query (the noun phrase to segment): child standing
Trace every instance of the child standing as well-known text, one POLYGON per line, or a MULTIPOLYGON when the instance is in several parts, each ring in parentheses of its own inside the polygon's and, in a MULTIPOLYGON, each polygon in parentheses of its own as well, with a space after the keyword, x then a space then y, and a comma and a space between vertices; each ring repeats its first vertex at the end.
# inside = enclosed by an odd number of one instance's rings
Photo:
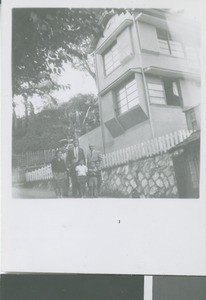
POLYGON ((81 198, 85 197, 86 189, 86 182, 88 169, 85 165, 83 160, 80 160, 75 169, 77 177, 77 179, 79 195, 81 198))
POLYGON ((90 164, 88 171, 89 181, 89 186, 90 196, 92 197, 96 197, 97 195, 97 169, 95 163, 96 162, 91 161, 90 164))

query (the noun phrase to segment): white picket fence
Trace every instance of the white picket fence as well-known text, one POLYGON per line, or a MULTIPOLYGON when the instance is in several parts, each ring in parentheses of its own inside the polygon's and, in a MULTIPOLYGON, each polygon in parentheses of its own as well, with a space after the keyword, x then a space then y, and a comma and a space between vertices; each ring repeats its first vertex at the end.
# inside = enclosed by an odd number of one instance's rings
POLYGON ((51 166, 51 164, 50 164, 46 166, 38 169, 36 169, 32 171, 26 172, 26 181, 29 182, 35 181, 44 180, 52 179, 53 177, 51 166))
POLYGON ((186 130, 180 130, 175 132, 174 132, 152 139, 146 141, 129 147, 114 151, 104 155, 103 160, 103 164, 104 168, 115 166, 122 164, 128 163, 130 161, 137 160, 146 157, 148 157, 159 154, 164 153, 171 148, 176 145, 183 141, 191 135, 192 131, 186 130))
MULTIPOLYGON (((167 134, 163 136, 148 140, 144 142, 118 150, 109 153, 103 156, 103 168, 106 168, 123 164, 136 160, 143 158, 148 157, 159 154, 164 153, 171 148, 183 141, 191 135, 192 131, 186 130, 180 130, 175 132, 167 134)), ((52 179, 52 175, 51 164, 46 166, 26 173, 26 180, 27 182, 52 179)))

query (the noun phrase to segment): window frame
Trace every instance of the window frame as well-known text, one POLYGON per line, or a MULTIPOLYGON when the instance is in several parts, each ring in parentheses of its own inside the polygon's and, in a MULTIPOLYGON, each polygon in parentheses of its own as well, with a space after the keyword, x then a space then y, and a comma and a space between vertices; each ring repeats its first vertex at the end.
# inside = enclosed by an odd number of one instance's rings
POLYGON ((129 112, 135 108, 139 105, 140 105, 139 98, 139 94, 137 81, 135 75, 133 75, 115 89, 115 105, 116 109, 115 110, 118 117, 123 115, 129 112), (121 89, 125 89, 125 91, 121 92, 126 94, 126 97, 122 100, 126 100, 126 104, 125 104, 121 106, 118 104, 121 103, 121 99, 120 101, 118 100, 119 96, 118 94, 121 89), (128 101, 128 96, 130 96, 134 93, 137 93, 137 96, 131 100, 128 101), (132 101, 137 100, 136 104, 134 106, 130 107, 129 108, 129 103, 134 102, 132 101), (128 93, 128 89, 134 86, 135 86, 136 88, 135 90, 128 93), (127 107, 127 110, 123 112, 122 113, 120 109, 125 106, 127 107), (133 82, 134 80, 134 83, 130 86, 127 88, 125 87, 129 84, 133 82))
POLYGON ((159 51, 161 55, 171 56, 173 57, 185 59, 186 56, 184 48, 181 42, 176 41, 172 39, 170 32, 166 29, 164 29, 160 27, 156 27, 156 31, 158 42, 159 47, 159 51), (165 53, 160 49, 165 49, 160 47, 160 42, 164 41, 167 43, 168 47, 168 52, 170 53, 165 53), (179 46, 181 47, 181 51, 176 50, 172 47, 175 46, 175 43, 180 45, 179 46), (174 52, 180 53, 183 55, 175 55, 174 52), (162 33, 160 32, 161 30, 162 32, 162 33))
POLYGON ((149 82, 147 78, 147 89, 149 97, 150 104, 153 105, 159 105, 169 107, 181 107, 183 106, 182 95, 179 81, 178 79, 167 77, 169 78, 164 79, 160 77, 155 77, 160 79, 160 83, 156 83, 151 81, 153 80, 149 79, 149 82), (165 81, 167 80, 171 81, 171 85, 174 81, 176 83, 177 87, 179 100, 179 104, 178 105, 172 104, 168 104, 168 98, 166 94, 165 85, 165 81), (150 93, 151 89, 153 91, 157 91, 149 88, 149 84, 158 85, 162 87, 162 89, 158 91, 161 91, 164 93, 164 98, 163 97, 159 97, 151 96, 150 93), (165 103, 155 103, 151 101, 151 98, 164 99, 164 102, 165 103))
POLYGON ((105 51, 106 52, 102 53, 103 61, 104 71, 104 75, 107 76, 108 76, 116 69, 121 65, 120 54, 117 41, 116 39, 105 51), (108 72, 108 69, 106 67, 105 56, 110 53, 111 52, 112 57, 111 62, 112 60, 112 65, 113 67, 111 71, 108 72), (113 66, 114 63, 114 59, 112 53, 112 49, 116 46, 118 51, 118 55, 119 57, 117 61, 118 61, 118 65, 117 66, 113 66))

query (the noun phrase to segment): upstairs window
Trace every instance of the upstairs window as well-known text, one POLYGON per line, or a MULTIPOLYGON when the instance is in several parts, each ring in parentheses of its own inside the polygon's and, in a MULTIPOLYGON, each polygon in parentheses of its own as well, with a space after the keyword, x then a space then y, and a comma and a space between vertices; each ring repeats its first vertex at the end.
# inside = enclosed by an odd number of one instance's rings
POLYGON ((195 131, 200 129, 200 116, 199 107, 195 107, 186 111, 186 117, 187 121, 188 129, 191 130, 195 131))
POLYGON ((165 101, 165 96, 164 87, 162 83, 158 83, 148 82, 148 89, 151 103, 158 104, 166 104, 165 101))
POLYGON ((178 81, 173 79, 169 78, 162 80, 158 78, 150 78, 148 81, 148 89, 150 100, 151 103, 155 104, 159 104, 175 106, 181 106, 181 97, 179 83, 178 81))
POLYGON ((139 104, 139 97, 138 92, 136 79, 134 78, 122 86, 117 90, 117 99, 118 113, 121 114, 122 114, 128 111, 139 104))
POLYGON ((168 105, 180 106, 180 94, 178 84, 176 80, 167 79, 163 81, 166 98, 167 104, 168 105))
POLYGON ((182 58, 184 58, 184 52, 181 43, 172 40, 170 33, 168 31, 161 28, 156 28, 158 40, 159 45, 160 53, 167 55, 170 55, 182 58))
POLYGON ((104 60, 105 74, 107 75, 109 74, 116 68, 120 65, 120 55, 118 46, 116 42, 110 48, 104 55, 104 60))

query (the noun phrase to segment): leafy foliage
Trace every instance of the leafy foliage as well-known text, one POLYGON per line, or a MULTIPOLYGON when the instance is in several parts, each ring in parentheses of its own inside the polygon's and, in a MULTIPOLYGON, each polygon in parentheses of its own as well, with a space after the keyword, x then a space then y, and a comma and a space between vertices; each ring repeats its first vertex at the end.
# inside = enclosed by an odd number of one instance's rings
POLYGON ((29 127, 24 127, 25 118, 19 119, 17 129, 13 133, 13 152, 16 153, 46 149, 56 148, 59 140, 66 138, 72 138, 76 135, 82 135, 99 126, 99 117, 98 102, 96 96, 89 94, 85 95, 79 94, 57 108, 48 108, 35 115, 35 114, 29 116, 29 127))
POLYGON ((34 92, 38 94, 42 92, 59 88, 51 79, 51 74, 61 75, 64 62, 73 62, 74 58, 80 60, 87 59, 86 49, 91 39, 101 31, 100 25, 98 25, 99 19, 98 17, 102 10, 80 9, 69 9, 61 8, 57 9, 51 8, 27 8, 23 9, 13 9, 13 49, 12 54, 13 70, 13 94, 18 95, 27 92, 31 96, 34 92))
POLYGON ((32 93, 40 94, 43 88, 47 90, 61 88, 52 81, 51 74, 55 74, 60 75, 63 69, 63 64, 69 62, 76 68, 88 71, 90 75, 94 78, 95 76, 90 54, 93 40, 97 40, 102 36, 104 27, 100 21, 104 15, 111 15, 115 13, 119 14, 126 11, 125 9, 106 9, 100 8, 96 9, 58 8, 19 8, 13 10, 13 36, 12 41, 13 45, 12 49, 13 77, 13 94, 18 95, 27 92, 30 97, 32 93), (38 86, 45 82, 44 86, 38 86))

